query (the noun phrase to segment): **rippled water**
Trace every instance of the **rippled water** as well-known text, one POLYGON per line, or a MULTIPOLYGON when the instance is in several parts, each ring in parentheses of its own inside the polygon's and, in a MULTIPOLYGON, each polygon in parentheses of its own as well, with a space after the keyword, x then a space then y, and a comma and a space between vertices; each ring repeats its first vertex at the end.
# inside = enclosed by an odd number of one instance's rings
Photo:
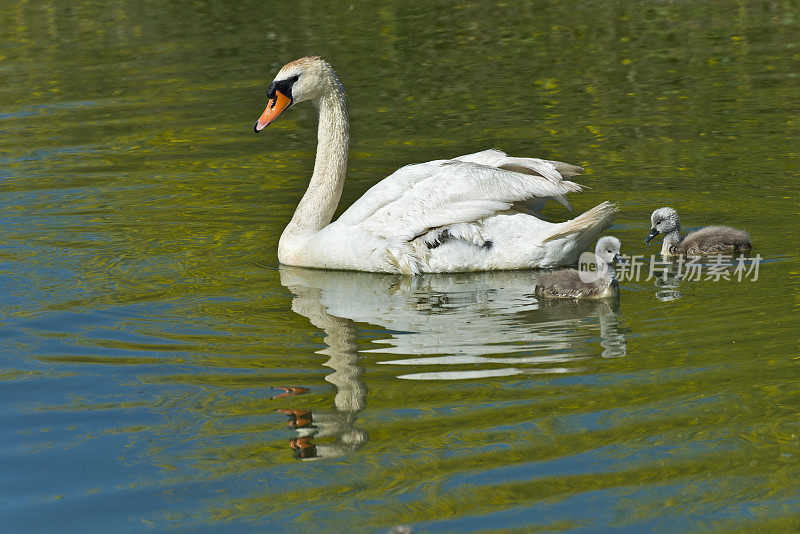
MULTIPOLYGON (((330 3, 145 4, 125 2, 0 3, 4 19, 0 40, 0 417, 0 521, 9 532, 351 532, 383 532, 400 523, 418 532, 546 531, 790 531, 800 528, 800 424, 798 420, 800 257, 797 231, 800 163, 800 15, 793 2, 618 3, 330 3), (321 53, 336 66, 349 93, 353 143, 343 207, 400 165, 498 146, 513 154, 558 159, 584 165, 587 190, 571 198, 578 211, 608 199, 621 204, 613 232, 629 255, 657 252, 643 245, 651 210, 664 204, 678 208, 686 230, 721 222, 749 230, 761 259, 757 280, 623 280, 618 303, 538 302, 532 294, 537 272, 402 277, 278 267, 275 243, 311 175, 316 119, 311 105, 295 107, 257 138, 250 127, 264 107, 265 87, 281 64, 307 53, 321 53)), ((567 218, 559 207, 547 215, 567 218)))

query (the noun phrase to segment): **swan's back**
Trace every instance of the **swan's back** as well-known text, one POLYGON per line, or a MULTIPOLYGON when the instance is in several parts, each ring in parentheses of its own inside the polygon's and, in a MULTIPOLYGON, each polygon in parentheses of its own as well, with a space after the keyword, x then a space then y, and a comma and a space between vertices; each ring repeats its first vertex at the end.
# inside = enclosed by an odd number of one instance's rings
POLYGON ((701 255, 725 253, 748 252, 752 247, 749 234, 744 231, 725 226, 709 226, 687 235, 676 247, 676 253, 691 255, 701 255))

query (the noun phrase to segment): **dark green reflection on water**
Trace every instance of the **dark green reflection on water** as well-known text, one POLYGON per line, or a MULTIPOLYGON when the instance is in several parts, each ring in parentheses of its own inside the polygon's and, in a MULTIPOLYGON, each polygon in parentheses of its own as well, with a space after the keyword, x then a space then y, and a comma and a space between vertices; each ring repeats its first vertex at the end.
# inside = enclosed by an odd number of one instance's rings
POLYGON ((800 13, 793 2, 628 3, 480 2, 293 3, 291 10, 251 1, 232 4, 58 2, 0 3, 4 21, 0 37, 0 318, 0 396, 3 524, 20 532, 61 531, 137 531, 151 528, 190 531, 377 531, 405 521, 420 531, 651 530, 791 531, 798 527, 797 313, 800 309, 797 221, 800 69, 800 13), (537 273, 502 273, 410 279, 275 269, 275 244, 306 184, 313 163, 315 118, 312 106, 298 106, 257 138, 249 128, 263 108, 266 85, 283 63, 307 53, 323 54, 336 66, 348 91, 354 136, 343 208, 398 166, 497 146, 513 154, 559 159, 585 166, 587 191, 571 198, 579 211, 609 198, 622 206, 614 229, 628 255, 655 252, 642 244, 652 208, 672 204, 688 229, 721 222, 749 230, 764 261, 758 282, 681 281, 668 289, 649 281, 624 283, 618 305, 539 305, 529 293, 537 273), (276 385, 309 388, 306 394, 281 397, 276 385))

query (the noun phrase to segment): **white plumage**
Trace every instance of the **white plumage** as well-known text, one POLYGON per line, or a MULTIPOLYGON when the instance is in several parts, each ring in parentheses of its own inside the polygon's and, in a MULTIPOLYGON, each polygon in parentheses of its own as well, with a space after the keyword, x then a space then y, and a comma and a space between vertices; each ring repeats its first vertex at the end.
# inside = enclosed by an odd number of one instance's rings
POLYGON ((578 256, 600 233, 617 209, 607 201, 568 222, 550 223, 536 217, 539 202, 552 198, 568 206, 565 194, 582 190, 578 184, 565 179, 580 173, 580 167, 543 159, 510 157, 498 150, 488 150, 451 159, 404 166, 371 188, 335 221, 330 222, 342 192, 349 139, 349 129, 344 93, 333 69, 324 61, 316 57, 297 60, 282 68, 269 90, 270 103, 254 128, 259 132, 292 103, 311 99, 319 109, 318 149, 314 172, 305 195, 279 241, 279 260, 284 264, 320 268, 405 273, 499 270, 559 266, 576 262, 578 256))

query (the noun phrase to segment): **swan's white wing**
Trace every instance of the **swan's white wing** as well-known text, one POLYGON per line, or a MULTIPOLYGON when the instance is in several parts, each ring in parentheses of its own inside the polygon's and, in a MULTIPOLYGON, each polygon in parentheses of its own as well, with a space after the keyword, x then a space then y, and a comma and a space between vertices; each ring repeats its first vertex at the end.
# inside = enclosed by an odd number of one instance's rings
POLYGON ((579 185, 560 178, 554 179, 506 170, 502 168, 457 160, 451 160, 437 165, 435 172, 426 178, 417 180, 411 188, 407 189, 390 202, 385 203, 359 224, 363 229, 381 237, 409 241, 428 232, 430 229, 471 222, 511 208, 512 204, 536 198, 549 198, 562 199, 566 193, 581 190, 579 185))
POLYGON ((397 200, 407 191, 413 189, 417 183, 428 178, 437 173, 441 164, 449 160, 438 160, 425 163, 407 165, 399 169, 392 174, 373 186, 356 201, 339 217, 338 222, 351 226, 355 226, 368 218, 381 208, 397 200))
POLYGON ((481 164, 521 173, 541 176, 555 182, 577 175, 582 171, 581 167, 560 162, 535 158, 508 157, 504 152, 494 149, 479 152, 454 158, 454 160, 481 164))
POLYGON ((513 204, 520 206, 546 198, 553 198, 569 207, 564 194, 582 189, 578 184, 563 180, 562 176, 576 176, 581 168, 563 163, 531 158, 512 158, 498 150, 488 150, 448 160, 440 160, 403 167, 370 189, 339 218, 339 222, 352 226, 363 224, 364 229, 386 238, 395 237, 406 239, 425 233, 426 229, 473 221, 510 208, 513 204))

